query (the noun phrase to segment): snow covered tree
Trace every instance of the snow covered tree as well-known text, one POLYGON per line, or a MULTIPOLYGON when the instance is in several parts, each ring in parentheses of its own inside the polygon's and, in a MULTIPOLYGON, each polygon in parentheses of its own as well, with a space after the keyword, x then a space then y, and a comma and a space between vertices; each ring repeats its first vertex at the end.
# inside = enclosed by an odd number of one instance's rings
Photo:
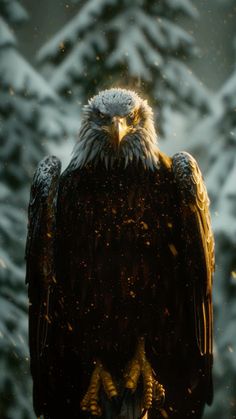
POLYGON ((19 1, 0 0, 0 169, 0 324, 0 418, 5 419, 26 419, 32 417, 28 354, 27 321, 27 294, 24 282, 24 251, 26 228, 26 210, 29 193, 29 183, 36 165, 41 157, 46 153, 45 146, 49 139, 55 139, 63 135, 63 129, 59 113, 56 96, 48 85, 24 59, 17 51, 15 35, 9 25, 13 25, 23 22, 28 16, 19 1))
POLYGON ((187 66, 186 62, 193 55, 195 50, 193 38, 176 23, 180 17, 197 18, 197 11, 189 0, 168 0, 151 2, 147 0, 93 0, 73 1, 78 3, 78 12, 75 17, 41 48, 38 58, 43 67, 43 72, 57 92, 65 96, 68 102, 75 104, 78 113, 79 105, 85 101, 98 90, 113 86, 134 87, 148 95, 152 105, 157 107, 158 113, 158 125, 160 126, 166 108, 170 107, 185 110, 190 107, 195 107, 204 112, 207 106, 207 96, 203 87, 187 66))

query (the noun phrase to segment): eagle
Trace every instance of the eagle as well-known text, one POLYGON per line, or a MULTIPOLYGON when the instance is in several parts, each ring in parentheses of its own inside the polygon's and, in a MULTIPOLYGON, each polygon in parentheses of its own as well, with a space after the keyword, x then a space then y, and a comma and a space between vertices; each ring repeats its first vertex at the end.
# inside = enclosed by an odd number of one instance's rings
POLYGON ((142 417, 172 419, 201 418, 206 404, 211 404, 213 396, 212 379, 213 354, 212 349, 212 281, 214 269, 214 243, 209 210, 209 199, 201 172, 195 159, 186 152, 179 152, 170 157, 159 150, 153 112, 147 101, 134 91, 112 87, 97 94, 84 107, 79 135, 68 167, 61 175, 61 163, 56 156, 47 156, 40 162, 33 178, 29 206, 28 234, 26 248, 26 280, 29 298, 29 339, 31 372, 33 380, 33 403, 36 416, 46 419, 69 418, 137 419, 142 417))

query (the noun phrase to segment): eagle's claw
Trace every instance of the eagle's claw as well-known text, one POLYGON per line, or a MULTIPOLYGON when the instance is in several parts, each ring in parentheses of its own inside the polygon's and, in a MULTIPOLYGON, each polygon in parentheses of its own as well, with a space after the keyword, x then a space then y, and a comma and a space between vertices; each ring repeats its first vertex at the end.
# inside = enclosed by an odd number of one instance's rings
POLYGON ((91 415, 96 416, 101 416, 102 410, 99 404, 99 394, 102 387, 107 397, 110 401, 115 412, 119 413, 122 407, 136 390, 140 377, 142 377, 143 383, 143 406, 144 412, 151 408, 153 401, 157 402, 158 406, 162 406, 165 398, 165 391, 163 386, 156 380, 151 366, 146 357, 144 339, 140 337, 135 355, 129 364, 124 376, 124 389, 123 396, 119 399, 117 387, 110 373, 104 367, 101 362, 98 362, 92 374, 89 387, 81 403, 82 410, 90 412, 91 415))
POLYGON ((145 345, 144 338, 140 338, 138 344, 136 352, 134 357, 130 363, 129 362, 128 368, 124 376, 125 380, 125 388, 128 389, 134 393, 137 387, 140 376, 142 376, 144 389, 143 392, 143 406, 144 410, 148 410, 152 405, 153 401, 157 401, 157 402, 160 407, 163 403, 165 398, 165 391, 163 386, 154 378, 154 374, 151 366, 149 362, 146 357, 145 350, 145 345))
POLYGON ((98 402, 99 400, 99 392, 102 386, 109 400, 111 400, 113 405, 117 405, 117 400, 118 392, 115 384, 112 378, 110 373, 103 367, 102 363, 98 363, 95 368, 92 374, 89 387, 81 403, 82 410, 90 412, 94 416, 101 416, 102 410, 98 402))

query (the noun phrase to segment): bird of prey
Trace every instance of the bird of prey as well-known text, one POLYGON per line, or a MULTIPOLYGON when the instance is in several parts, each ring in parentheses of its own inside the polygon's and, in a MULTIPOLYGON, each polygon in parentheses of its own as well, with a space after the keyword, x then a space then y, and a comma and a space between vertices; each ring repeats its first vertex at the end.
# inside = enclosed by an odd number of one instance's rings
POLYGON ((213 396, 212 380, 212 279, 214 268, 214 243, 210 220, 208 194, 198 165, 190 154, 181 151, 170 158, 159 150, 151 106, 134 91, 112 87, 92 97, 84 108, 79 137, 68 168, 60 175, 61 163, 55 156, 46 157, 40 162, 33 179, 29 208, 28 236, 26 250, 27 269, 26 278, 29 295, 29 337, 34 409, 37 416, 51 419, 70 418, 137 419, 141 417, 170 419, 201 418, 205 404, 210 404, 213 396))

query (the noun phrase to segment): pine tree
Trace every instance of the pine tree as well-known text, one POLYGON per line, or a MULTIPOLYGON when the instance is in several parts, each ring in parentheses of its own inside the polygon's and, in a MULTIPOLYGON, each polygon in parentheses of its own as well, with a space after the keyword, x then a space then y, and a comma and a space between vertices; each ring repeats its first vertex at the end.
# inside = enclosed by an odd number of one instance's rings
POLYGON ((15 25, 22 22, 27 18, 27 14, 18 1, 0 0, 0 169, 0 324, 0 418, 5 419, 26 419, 32 417, 28 354, 27 319, 27 291, 24 282, 24 249, 26 230, 26 209, 29 196, 29 184, 36 165, 40 159, 46 152, 46 145, 49 139, 55 139, 63 135, 61 117, 58 112, 56 96, 48 85, 24 59, 17 51, 15 35, 9 25, 15 25))
POLYGON ((39 60, 43 66, 43 71, 56 91, 65 96, 68 102, 76 104, 77 108, 98 90, 116 85, 134 87, 148 95, 152 105, 158 109, 158 125, 160 126, 162 118, 165 114, 165 109, 169 107, 185 110, 190 107, 195 107, 205 113, 207 106, 207 96, 203 87, 187 66, 186 62, 193 55, 195 50, 193 38, 177 24, 177 20, 181 17, 197 19, 197 11, 189 0, 169 0, 161 1, 135 0, 86 0, 79 3, 79 9, 77 15, 48 42, 41 49, 38 55, 39 60))

